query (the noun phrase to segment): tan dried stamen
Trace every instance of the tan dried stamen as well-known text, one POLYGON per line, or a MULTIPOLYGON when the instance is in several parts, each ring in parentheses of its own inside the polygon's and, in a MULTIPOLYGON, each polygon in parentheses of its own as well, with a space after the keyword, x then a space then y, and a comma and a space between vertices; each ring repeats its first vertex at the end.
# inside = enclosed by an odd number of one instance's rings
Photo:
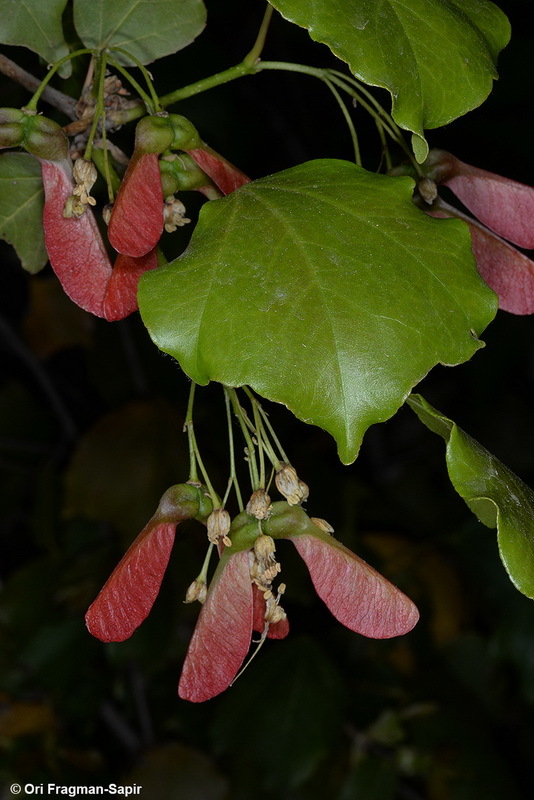
POLYGON ((207 586, 206 582, 198 579, 192 582, 188 588, 184 602, 185 603, 191 603, 197 600, 202 604, 203 604, 206 598, 207 592, 207 586))
POLYGON ((165 198, 164 211, 164 224, 165 230, 169 233, 176 231, 178 227, 181 227, 191 222, 191 220, 185 216, 186 210, 182 202, 177 199, 172 195, 165 198))
POLYGON ((310 521, 319 528, 326 533, 330 535, 334 534, 334 528, 325 520, 321 518, 310 517, 310 521))
POLYGON ((270 497, 264 489, 257 489, 251 496, 246 507, 246 512, 257 519, 260 520, 266 519, 270 516, 272 508, 270 497))
POLYGON ((225 546, 231 546, 231 541, 228 535, 231 527, 231 519, 229 514, 224 508, 217 508, 212 511, 207 520, 207 533, 209 541, 214 544, 218 544, 221 540, 225 546))
POLYGON ((296 470, 290 464, 282 464, 275 476, 275 482, 279 491, 286 499, 289 505, 298 505, 305 501, 309 495, 309 489, 307 485, 299 479, 296 470))
POLYGON ((95 206, 97 201, 89 194, 97 178, 98 174, 93 162, 82 158, 77 158, 74 163, 73 168, 73 177, 76 184, 71 195, 67 200, 63 212, 64 217, 69 218, 74 216, 79 218, 84 214, 88 205, 95 206))

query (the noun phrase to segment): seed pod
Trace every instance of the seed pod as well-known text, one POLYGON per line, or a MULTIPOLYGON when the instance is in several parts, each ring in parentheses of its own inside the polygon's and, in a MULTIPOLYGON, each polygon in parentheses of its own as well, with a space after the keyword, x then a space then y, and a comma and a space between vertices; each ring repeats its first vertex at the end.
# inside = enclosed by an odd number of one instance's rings
POLYGON ((23 145, 26 150, 38 158, 50 161, 61 161, 68 157, 69 147, 68 139, 59 124, 43 116, 25 113, 23 123, 25 131, 23 145))
POLYGON ((24 112, 19 109, 13 108, 2 108, 0 111, 0 149, 20 146, 23 142, 24 136, 24 127, 23 123, 24 117, 24 112))
POLYGON ((171 147, 174 137, 174 131, 169 115, 165 111, 157 114, 145 117, 136 125, 135 140, 135 149, 143 153, 159 154, 171 147))
POLYGON ((193 148, 202 147, 202 142, 196 129, 188 119, 178 114, 170 114, 168 118, 174 134, 172 144, 168 145, 174 150, 182 150, 187 151, 193 148))
POLYGON ((207 186, 211 186, 211 183, 204 172, 186 152, 179 154, 164 155, 159 161, 159 166, 161 174, 163 190, 165 196, 172 195, 179 191, 197 190, 207 186))

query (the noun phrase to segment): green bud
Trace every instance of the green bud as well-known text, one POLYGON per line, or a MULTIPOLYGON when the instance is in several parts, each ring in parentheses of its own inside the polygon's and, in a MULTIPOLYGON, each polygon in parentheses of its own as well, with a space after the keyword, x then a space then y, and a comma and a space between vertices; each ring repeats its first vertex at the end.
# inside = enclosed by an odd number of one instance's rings
POLYGON ((25 115, 20 109, 12 108, 2 108, 0 111, 0 149, 21 146, 24 136, 24 128, 22 122, 25 115))
POLYGON ((150 153, 161 153, 170 148, 174 138, 174 131, 168 114, 163 113, 160 115, 154 115, 145 117, 137 124, 135 136, 135 149, 145 154, 150 153))
POLYGON ((185 151, 201 147, 203 143, 197 131, 190 121, 181 115, 174 114, 170 114, 169 117, 174 133, 174 138, 172 144, 170 145, 172 149, 185 150, 185 151))
POLYGON ((68 139, 59 124, 43 116, 26 113, 24 121, 24 140, 22 144, 29 152, 37 157, 50 161, 59 161, 68 156, 69 146, 68 139))
POLYGON ((164 196, 166 197, 180 191, 187 191, 194 190, 207 185, 210 183, 209 179, 192 158, 185 153, 178 155, 165 156, 159 161, 164 196))

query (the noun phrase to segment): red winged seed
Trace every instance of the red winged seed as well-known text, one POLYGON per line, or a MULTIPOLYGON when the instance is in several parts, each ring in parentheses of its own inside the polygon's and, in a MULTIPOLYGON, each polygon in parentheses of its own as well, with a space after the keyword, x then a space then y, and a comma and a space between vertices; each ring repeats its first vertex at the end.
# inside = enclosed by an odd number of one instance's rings
POLYGON ((402 635, 411 630, 418 621, 419 613, 411 600, 364 561, 334 539, 326 541, 309 534, 289 537, 308 567, 315 590, 338 621, 353 631, 371 638, 383 639, 402 635))
MULTIPOLYGON (((503 239, 474 221, 470 222, 462 215, 469 226, 473 251, 477 264, 478 271, 483 279, 498 296, 500 308, 516 315, 524 315, 534 313, 534 262, 503 239)), ((439 207, 425 213, 437 218, 449 218, 457 216, 456 209, 441 201, 439 207)))
POLYGON ((186 151, 209 177, 218 188, 226 195, 250 181, 248 177, 224 158, 215 153, 203 148, 199 148, 186 151))
POLYGON ((164 201, 158 157, 157 153, 134 153, 127 168, 111 213, 108 230, 108 237, 113 247, 120 253, 134 257, 144 256, 156 246, 162 234, 164 225, 164 217, 163 213, 164 201))
POLYGON ((471 213, 485 225, 502 237, 521 247, 528 249, 534 249, 534 188, 465 163, 446 151, 432 149, 426 163, 429 176, 439 184, 445 184, 455 194, 471 213))
POLYGON ((92 211, 88 208, 80 218, 73 217, 65 218, 63 212, 67 199, 73 194, 72 163, 67 159, 57 162, 40 159, 45 195, 43 222, 45 242, 51 265, 67 295, 80 307, 100 317, 104 317, 103 302, 107 285, 112 273, 112 266, 106 251, 92 211))
POLYGON ((124 318, 138 309, 137 290, 140 277, 145 272, 155 269, 158 265, 157 248, 155 248, 145 255, 137 258, 118 253, 107 287, 103 303, 103 315, 107 321, 116 321, 124 318))
POLYGON ((86 614, 86 623, 90 633, 105 642, 123 641, 129 637, 148 615, 158 594, 174 543, 177 522, 154 524, 149 523, 130 547, 117 566, 86 614))
POLYGON ((461 201, 481 222, 499 235, 520 247, 534 249, 534 188, 461 163, 463 172, 444 182, 461 201))
POLYGON ((226 690, 237 674, 249 650, 253 627, 253 600, 248 551, 243 551, 231 556, 218 577, 213 580, 198 619, 187 653, 179 683, 178 693, 181 698, 194 702, 203 702, 226 690))
POLYGON ((137 310, 137 287, 141 274, 157 267, 157 252, 155 248, 144 256, 136 258, 119 254, 113 267, 108 255, 94 216, 88 205, 80 217, 65 217, 63 213, 66 203, 74 188, 71 163, 67 160, 57 162, 41 160, 41 164, 45 196, 43 219, 45 242, 51 265, 67 295, 80 307, 93 314, 111 321, 122 319, 137 310))
POLYGON ((534 314, 534 262, 507 242, 475 225, 470 225, 473 251, 477 262, 478 269, 483 279, 495 292, 499 298, 499 307, 504 310, 517 315, 534 314))

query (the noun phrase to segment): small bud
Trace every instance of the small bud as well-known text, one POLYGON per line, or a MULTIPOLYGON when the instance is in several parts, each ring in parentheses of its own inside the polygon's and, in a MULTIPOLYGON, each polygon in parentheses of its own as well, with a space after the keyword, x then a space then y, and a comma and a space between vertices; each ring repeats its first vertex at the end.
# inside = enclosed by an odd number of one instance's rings
POLYGON ((430 205, 433 203, 437 196, 437 186, 434 181, 427 177, 423 177, 423 178, 419 180, 417 187, 420 195, 425 202, 430 205))
POLYGON ((283 464, 280 470, 276 473, 275 480, 276 485, 279 491, 286 499, 289 505, 297 505, 305 501, 309 495, 309 489, 307 485, 299 479, 295 469, 290 464, 283 464))
POLYGON ((299 480, 297 492, 290 498, 288 498, 288 503, 291 505, 296 505, 306 501, 309 496, 309 487, 303 481, 299 480))
POLYGON ((251 496, 246 507, 246 512, 257 519, 261 520, 266 519, 270 516, 272 507, 270 497, 264 489, 257 489, 251 496))
POLYGON ((325 520, 321 518, 311 517, 310 519, 312 523, 326 533, 330 535, 334 534, 334 528, 325 520))
POLYGON ((192 603, 198 600, 202 605, 206 599, 207 591, 207 586, 205 582, 197 579, 191 583, 187 590, 185 598, 184 603, 192 603))
POLYGON ((113 206, 113 204, 112 203, 108 203, 103 207, 102 212, 102 218, 106 225, 108 225, 110 219, 113 206))
POLYGON ((207 520, 207 528, 208 538, 211 543, 216 544, 221 540, 227 538, 231 525, 231 519, 229 514, 224 508, 217 508, 212 511, 207 520))
POLYGON ((77 185, 83 185, 89 193, 97 178, 98 174, 95 166, 92 161, 81 158, 77 158, 73 166, 73 176, 77 185))
POLYGON ((295 469, 288 464, 282 464, 280 470, 276 473, 275 480, 276 485, 280 493, 285 497, 292 494, 298 487, 298 477, 295 469))

